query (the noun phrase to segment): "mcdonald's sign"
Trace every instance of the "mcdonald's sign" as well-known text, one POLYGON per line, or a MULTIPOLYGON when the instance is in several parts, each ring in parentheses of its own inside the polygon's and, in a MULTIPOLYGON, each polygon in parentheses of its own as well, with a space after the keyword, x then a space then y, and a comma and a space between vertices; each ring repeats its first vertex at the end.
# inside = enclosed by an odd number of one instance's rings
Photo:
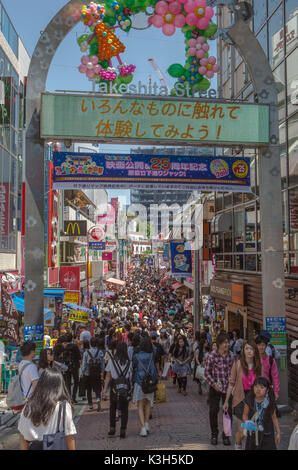
POLYGON ((64 221, 64 233, 69 236, 86 236, 87 234, 87 221, 77 221, 72 220, 68 221, 64 221))

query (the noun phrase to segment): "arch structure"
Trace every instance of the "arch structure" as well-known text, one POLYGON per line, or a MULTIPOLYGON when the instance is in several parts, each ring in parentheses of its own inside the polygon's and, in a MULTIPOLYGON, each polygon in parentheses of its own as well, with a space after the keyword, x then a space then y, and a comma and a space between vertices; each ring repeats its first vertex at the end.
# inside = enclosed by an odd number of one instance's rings
MULTIPOLYGON (((235 0, 207 0, 207 4, 212 7, 227 6, 234 12, 234 24, 229 28, 217 32, 225 39, 235 46, 243 58, 249 70, 255 91, 257 103, 270 105, 270 144, 261 148, 259 154, 260 197, 262 244, 263 315, 265 320, 266 316, 279 317, 285 316, 285 285, 283 263, 282 204, 281 197, 280 158, 278 120, 278 99, 272 71, 263 50, 248 24, 252 11, 248 3, 235 0)), ((43 324, 44 252, 44 145, 40 137, 40 121, 41 93, 45 91, 48 71, 55 53, 65 37, 81 19, 81 10, 84 2, 80 0, 70 0, 56 15, 50 22, 40 37, 33 54, 28 74, 26 115, 27 119, 25 171, 26 193, 25 272, 25 325, 43 324)))

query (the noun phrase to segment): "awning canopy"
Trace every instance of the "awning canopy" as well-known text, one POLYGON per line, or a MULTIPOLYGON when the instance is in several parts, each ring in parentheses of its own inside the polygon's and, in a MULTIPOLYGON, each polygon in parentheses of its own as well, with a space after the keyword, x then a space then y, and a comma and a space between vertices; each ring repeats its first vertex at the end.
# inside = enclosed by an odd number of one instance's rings
POLYGON ((173 290, 176 290, 182 287, 184 287, 184 285, 179 282, 174 283, 171 287, 173 290))
POLYGON ((122 281, 118 279, 113 278, 109 278, 105 280, 106 283, 110 283, 113 284, 120 286, 125 286, 126 282, 124 281, 122 281))
POLYGON ((55 297, 64 297, 64 295, 65 289, 60 288, 56 288, 50 289, 44 289, 44 296, 55 297))
MULTIPOLYGON (((13 295, 11 296, 15 306, 16 310, 20 312, 24 313, 24 303, 25 303, 23 298, 21 297, 15 296, 17 295, 13 295)), ((48 315, 51 311, 48 309, 44 308, 44 315, 48 315)))
POLYGON ((189 298, 191 299, 186 299, 185 302, 185 304, 189 305, 194 303, 194 298, 189 298))
POLYGON ((66 303, 65 305, 68 309, 73 310, 80 310, 91 314, 92 312, 92 310, 82 306, 72 303, 66 303))

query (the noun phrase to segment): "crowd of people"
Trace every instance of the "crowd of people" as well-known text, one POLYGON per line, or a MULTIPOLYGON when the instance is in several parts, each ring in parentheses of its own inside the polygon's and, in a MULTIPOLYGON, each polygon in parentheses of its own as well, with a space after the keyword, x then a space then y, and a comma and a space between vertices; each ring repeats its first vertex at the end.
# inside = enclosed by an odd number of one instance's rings
POLYGON ((64 418, 64 429, 68 449, 74 449, 76 429, 72 417, 72 406, 87 395, 88 409, 94 411, 93 393, 96 401, 96 410, 100 413, 102 409, 102 400, 109 400, 110 421, 109 438, 116 435, 116 423, 120 421, 120 438, 125 438, 129 416, 130 402, 136 403, 140 427, 139 434, 145 438, 150 432, 150 420, 155 401, 158 384, 166 380, 177 386, 177 392, 187 398, 188 380, 195 380, 198 385, 198 395, 205 395, 209 411, 211 442, 215 447, 218 443, 220 402, 226 419, 222 437, 223 444, 229 446, 233 419, 237 419, 237 429, 235 437, 235 450, 242 450, 245 435, 247 435, 245 449, 274 450, 281 439, 276 401, 279 395, 279 381, 277 364, 266 332, 262 331, 251 340, 243 340, 237 330, 230 333, 219 329, 211 331, 207 324, 201 331, 194 332, 192 315, 184 311, 182 301, 169 286, 162 286, 157 271, 144 266, 134 270, 127 278, 125 287, 112 299, 99 299, 96 326, 91 333, 86 325, 70 329, 59 336, 57 330, 48 335, 47 346, 40 354, 38 365, 34 365, 35 346, 33 342, 24 343, 21 348, 23 359, 19 366, 20 379, 23 393, 26 398, 19 423, 22 449, 43 448, 43 435, 53 434, 59 428, 61 409, 61 403, 66 403, 64 418))

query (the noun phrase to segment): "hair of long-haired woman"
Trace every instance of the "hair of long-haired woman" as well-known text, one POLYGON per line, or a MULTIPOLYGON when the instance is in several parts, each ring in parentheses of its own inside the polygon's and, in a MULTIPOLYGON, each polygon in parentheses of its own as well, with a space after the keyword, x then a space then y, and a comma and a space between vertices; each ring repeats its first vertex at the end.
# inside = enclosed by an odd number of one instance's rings
POLYGON ((65 399, 71 406, 71 400, 62 375, 60 371, 54 367, 49 369, 50 368, 44 370, 33 392, 26 403, 24 409, 24 416, 31 420, 34 426, 45 425, 48 423, 56 408, 57 402, 63 402, 65 399))
POLYGON ((115 359, 119 360, 121 365, 124 365, 129 359, 128 355, 127 344, 123 342, 118 342, 116 349, 115 358, 115 359))
MULTIPOLYGON (((41 350, 39 358, 38 367, 38 369, 45 369, 49 367, 48 359, 47 354, 47 353, 49 350, 52 351, 50 348, 46 348, 46 349, 41 350)), ((53 355, 53 352, 52 353, 53 355)))
POLYGON ((274 392, 273 387, 271 387, 269 382, 266 378, 261 376, 256 378, 249 392, 246 400, 251 408, 253 408, 254 407, 255 399, 254 387, 259 384, 264 386, 267 390, 269 400, 269 404, 268 409, 271 415, 273 414, 276 408, 276 405, 274 392))
POLYGON ((180 336, 177 342, 173 351, 173 356, 177 358, 178 356, 180 347, 179 344, 180 339, 182 339, 184 344, 183 343, 182 352, 182 357, 185 358, 186 356, 186 349, 188 345, 188 342, 185 336, 181 335, 180 336))
POLYGON ((151 340, 149 336, 143 336, 141 337, 140 346, 140 351, 142 351, 146 353, 151 353, 153 352, 153 348, 151 340))
POLYGON ((247 362, 246 362, 244 350, 246 345, 248 345, 253 348, 254 352, 254 356, 253 360, 254 364, 253 368, 255 373, 257 377, 260 377, 262 373, 262 368, 260 355, 257 346, 254 341, 249 341, 245 340, 242 347, 240 358, 240 362, 243 370, 246 376, 248 377, 249 371, 247 362))

